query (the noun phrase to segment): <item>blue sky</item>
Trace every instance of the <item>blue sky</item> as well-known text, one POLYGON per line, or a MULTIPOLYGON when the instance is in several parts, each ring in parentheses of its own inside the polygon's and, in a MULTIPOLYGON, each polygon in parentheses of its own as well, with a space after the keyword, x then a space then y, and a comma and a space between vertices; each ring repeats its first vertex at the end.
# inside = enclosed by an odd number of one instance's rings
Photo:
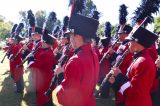
MULTIPOLYGON (((6 17, 7 19, 19 24, 20 20, 18 16, 18 11, 23 10, 27 10, 32 9, 33 13, 34 13, 38 10, 45 10, 49 13, 51 11, 55 11, 57 15, 58 19, 62 20, 64 16, 69 14, 70 12, 69 8, 68 7, 68 1, 70 0, 0 0, 1 4, 0 9, 0 15, 2 15, 6 17)), ((96 4, 98 11, 99 11, 103 14, 102 15, 100 19, 100 22, 103 22, 110 21, 113 25, 118 23, 119 7, 120 5, 124 3, 128 8, 128 10, 129 14, 127 18, 129 19, 131 18, 133 14, 132 14, 135 9, 138 7, 141 0, 93 0, 94 4, 96 4)))

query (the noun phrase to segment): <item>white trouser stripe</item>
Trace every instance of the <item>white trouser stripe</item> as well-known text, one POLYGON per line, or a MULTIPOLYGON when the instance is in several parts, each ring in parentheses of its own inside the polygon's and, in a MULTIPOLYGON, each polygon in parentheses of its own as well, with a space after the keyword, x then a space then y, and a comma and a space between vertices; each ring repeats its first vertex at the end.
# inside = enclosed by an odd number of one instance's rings
POLYGON ((34 63, 34 61, 30 61, 32 62, 29 62, 28 67, 30 67, 30 65, 34 63))
POLYGON ((124 91, 131 86, 131 84, 129 80, 128 82, 124 83, 121 87, 119 91, 123 96, 124 91))

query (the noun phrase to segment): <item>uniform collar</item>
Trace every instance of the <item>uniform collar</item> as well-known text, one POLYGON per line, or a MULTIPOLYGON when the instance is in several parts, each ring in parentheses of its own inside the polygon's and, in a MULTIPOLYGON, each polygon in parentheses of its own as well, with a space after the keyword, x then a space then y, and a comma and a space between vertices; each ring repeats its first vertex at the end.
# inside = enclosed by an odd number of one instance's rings
POLYGON ((91 45, 92 44, 88 43, 86 44, 85 44, 82 46, 76 49, 75 49, 74 53, 77 54, 79 51, 84 50, 90 50, 91 49, 91 45))
POLYGON ((36 43, 41 42, 39 41, 41 40, 37 40, 37 41, 34 42, 36 43))
POLYGON ((133 55, 133 59, 135 59, 142 55, 142 54, 144 50, 143 50, 139 52, 138 52, 133 55))

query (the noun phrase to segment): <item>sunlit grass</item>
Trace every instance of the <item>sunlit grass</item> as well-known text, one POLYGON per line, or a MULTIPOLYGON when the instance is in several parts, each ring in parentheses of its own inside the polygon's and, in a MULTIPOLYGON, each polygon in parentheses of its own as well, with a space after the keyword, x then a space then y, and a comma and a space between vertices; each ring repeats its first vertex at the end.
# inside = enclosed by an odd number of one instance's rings
MULTIPOLYGON (((29 74, 30 72, 28 71, 24 73, 24 77, 25 85, 24 93, 22 94, 18 94, 14 93, 14 92, 16 88, 13 81, 10 76, 9 73, 9 62, 7 58, 6 58, 3 63, 4 64, 0 63, 0 106, 31 106, 31 104, 36 102, 36 98, 33 92, 33 88, 30 85, 29 78, 29 74)), ((97 106, 115 106, 114 103, 115 100, 113 91, 112 90, 111 97, 107 99, 98 99, 96 100, 97 104, 97 106)), ((55 91, 53 91, 52 95, 55 106, 61 106, 58 103, 56 96, 55 91)), ((3 51, 0 51, 0 62, 4 55, 3 51)), ((96 86, 96 89, 99 89, 99 86, 96 86)), ((26 68, 26 65, 25 66, 26 68)))

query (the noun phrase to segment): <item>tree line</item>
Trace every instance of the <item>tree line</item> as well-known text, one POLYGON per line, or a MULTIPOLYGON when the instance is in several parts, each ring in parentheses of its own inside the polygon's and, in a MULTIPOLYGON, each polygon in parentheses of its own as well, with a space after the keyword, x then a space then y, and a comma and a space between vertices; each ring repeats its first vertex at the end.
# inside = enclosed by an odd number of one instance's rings
MULTIPOLYGON (((10 35, 11 29, 14 24, 13 22, 9 21, 6 22, 4 16, 0 15, 0 39, 3 40, 10 37, 10 35)), ((35 15, 36 22, 36 26, 43 28, 43 23, 44 23, 47 16, 47 12, 44 10, 40 10, 36 12, 35 15)), ((92 12, 97 10, 96 5, 91 1, 93 0, 87 0, 86 5, 86 10, 84 14, 85 15, 86 15, 90 17, 94 13, 92 12)), ((28 23, 27 15, 27 11, 19 11, 19 15, 21 22, 23 22, 25 26, 25 27, 23 31, 23 33, 25 33, 29 26, 28 23)), ((155 33, 160 32, 160 16, 154 18, 154 31, 155 33)), ((104 27, 105 23, 100 23, 97 33, 98 36, 100 36, 104 35, 104 27)), ((61 27, 63 23, 64 22, 61 22, 58 18, 57 21, 56 20, 55 25, 57 25, 61 27)), ((112 25, 112 34, 115 34, 116 30, 116 25, 112 25)), ((105 21, 110 21, 108 20, 107 20, 105 21)))

